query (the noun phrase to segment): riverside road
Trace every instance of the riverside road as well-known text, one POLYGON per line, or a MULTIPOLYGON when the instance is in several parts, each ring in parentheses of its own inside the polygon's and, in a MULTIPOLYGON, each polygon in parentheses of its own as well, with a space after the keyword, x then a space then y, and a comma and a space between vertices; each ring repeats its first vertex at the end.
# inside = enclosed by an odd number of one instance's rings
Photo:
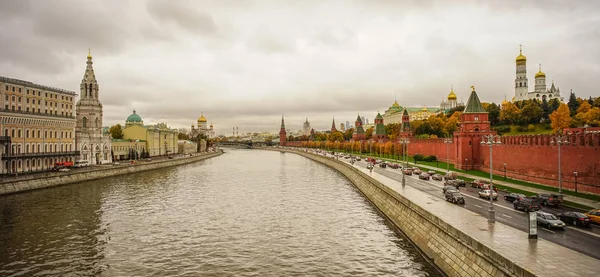
MULTIPOLYGON (((538 237, 558 244, 598 259, 600 259, 600 226, 596 225, 587 228, 577 227, 568 225, 564 230, 556 229, 548 229, 538 226, 538 237)), ((512 203, 504 200, 505 192, 499 191, 498 196, 498 200, 493 202, 496 212, 496 221, 526 232, 528 231, 528 219, 525 212, 514 209, 512 203)), ((406 175, 406 184, 429 194, 432 196, 434 201, 446 201, 442 192, 443 185, 443 181, 429 180, 420 180, 417 175, 406 175)), ((460 187, 460 191, 465 197, 466 203, 462 206, 466 209, 486 217, 489 205, 489 200, 480 198, 476 188, 471 188, 467 183, 467 187, 460 187)), ((382 168, 375 166, 374 171, 391 179, 401 182, 402 178, 402 171, 398 169, 386 168, 382 168)), ((571 211, 574 209, 567 207, 562 207, 556 208, 543 206, 542 211, 549 212, 555 214, 566 211, 571 211)), ((359 162, 355 162, 354 166, 366 168, 367 163, 363 160, 359 162)), ((349 163, 349 159, 339 159, 349 163)), ((449 202, 448 205, 454 205, 449 202)))

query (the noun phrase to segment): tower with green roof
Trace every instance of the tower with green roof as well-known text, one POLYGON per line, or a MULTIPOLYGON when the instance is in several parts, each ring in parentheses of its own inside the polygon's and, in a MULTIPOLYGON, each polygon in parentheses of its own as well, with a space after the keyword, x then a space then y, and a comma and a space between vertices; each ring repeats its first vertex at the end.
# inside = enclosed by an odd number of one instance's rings
POLYGON ((364 140, 365 138, 365 133, 364 129, 362 125, 363 124, 361 118, 359 114, 355 122, 355 127, 354 132, 352 136, 352 139, 356 141, 359 140, 364 140))
POLYGON ((374 121, 375 127, 375 132, 372 137, 376 140, 386 140, 387 138, 384 122, 382 115, 378 112, 377 116, 376 116, 374 121))

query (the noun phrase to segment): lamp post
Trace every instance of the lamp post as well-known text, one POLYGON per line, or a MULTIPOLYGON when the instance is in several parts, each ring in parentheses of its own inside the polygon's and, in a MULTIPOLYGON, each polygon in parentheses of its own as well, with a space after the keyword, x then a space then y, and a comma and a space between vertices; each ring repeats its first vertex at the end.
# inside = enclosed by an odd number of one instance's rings
POLYGON ((493 186, 493 169, 492 165, 493 159, 493 146, 501 144, 500 136, 496 135, 490 135, 492 134, 483 136, 481 141, 481 145, 487 145, 490 150, 490 162, 489 160, 490 166, 490 206, 488 212, 489 217, 488 218, 488 222, 493 223, 495 222, 495 214, 493 202, 493 195, 494 191, 493 186))
POLYGON ((575 182, 575 192, 578 193, 578 189, 577 182, 578 172, 576 171, 574 172, 575 182))
POLYGON ((165 139, 164 143, 165 149, 165 156, 167 156, 167 142, 165 139))
POLYGON ((504 165, 504 180, 506 180, 506 171, 507 173, 506 167, 506 163, 502 164, 504 165))
POLYGON ((409 139, 405 137, 401 137, 399 141, 403 148, 402 153, 403 151, 403 157, 404 165, 402 169, 402 186, 404 187, 406 183, 405 174, 407 167, 408 158, 407 151, 408 144, 410 143, 409 139))
POLYGON ((564 135, 556 135, 551 138, 551 145, 557 144, 558 148, 558 172, 559 188, 558 193, 560 194, 562 191, 562 187, 561 166, 561 145, 569 145, 568 136, 564 135))
POLYGON ((449 143, 450 145, 453 141, 452 138, 446 138, 445 137, 444 142, 446 145, 446 157, 447 169, 447 173, 449 173, 449 158, 448 149, 449 143))

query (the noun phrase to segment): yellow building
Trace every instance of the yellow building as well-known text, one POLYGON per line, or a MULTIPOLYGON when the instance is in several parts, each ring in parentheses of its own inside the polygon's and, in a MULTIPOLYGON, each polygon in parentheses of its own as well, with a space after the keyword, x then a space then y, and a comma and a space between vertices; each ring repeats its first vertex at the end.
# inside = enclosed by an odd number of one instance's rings
POLYGON ((178 130, 169 128, 165 123, 160 123, 152 125, 144 125, 141 117, 135 111, 126 119, 125 126, 123 130, 123 139, 113 139, 111 149, 115 158, 126 156, 129 158, 129 149, 134 149, 137 153, 146 152, 151 156, 160 156, 170 154, 174 154, 178 152, 178 130))
POLYGON ((410 121, 426 119, 430 117, 431 115, 435 115, 443 111, 437 107, 405 107, 401 106, 395 101, 392 106, 389 107, 382 116, 385 124, 396 123, 402 123, 402 117, 404 109, 406 109, 410 117, 410 121))
POLYGON ((0 164, 0 174, 41 171, 53 167, 56 162, 69 161, 74 161, 79 154, 75 145, 75 127, 76 121, 74 114, 75 92, 41 85, 26 81, 4 77, 0 77, 0 130, 2 130, 0 154, 2 162, 0 164))

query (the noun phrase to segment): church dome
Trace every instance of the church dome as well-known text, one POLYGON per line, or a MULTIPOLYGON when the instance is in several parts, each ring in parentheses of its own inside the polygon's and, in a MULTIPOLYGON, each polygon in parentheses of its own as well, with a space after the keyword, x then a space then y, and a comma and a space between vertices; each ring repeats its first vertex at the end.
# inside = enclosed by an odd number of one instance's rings
POLYGON ((126 122, 142 122, 142 118, 137 114, 135 110, 133 110, 133 113, 127 117, 127 118, 126 122))
POLYGON ((200 122, 207 122, 207 120, 203 115, 202 113, 201 117, 199 117, 197 121, 200 122))
POLYGON ((456 94, 454 93, 453 88, 451 88, 451 92, 449 94, 447 98, 449 99, 447 100, 456 100, 457 98, 456 94))
POLYGON ((535 78, 539 78, 544 77, 544 78, 546 77, 545 73, 541 71, 541 67, 538 73, 536 73, 535 78))
POLYGON ((393 103, 392 107, 397 108, 401 107, 400 106, 395 99, 394 105, 393 103))
POLYGON ((506 99, 504 101, 503 99, 502 105, 505 105, 509 103, 506 99))
POLYGON ((426 107, 425 106, 422 110, 422 112, 427 112, 428 111, 426 107))
POLYGON ((520 53, 516 58, 516 62, 522 61, 526 61, 526 57, 522 54, 522 49, 520 49, 520 53))

